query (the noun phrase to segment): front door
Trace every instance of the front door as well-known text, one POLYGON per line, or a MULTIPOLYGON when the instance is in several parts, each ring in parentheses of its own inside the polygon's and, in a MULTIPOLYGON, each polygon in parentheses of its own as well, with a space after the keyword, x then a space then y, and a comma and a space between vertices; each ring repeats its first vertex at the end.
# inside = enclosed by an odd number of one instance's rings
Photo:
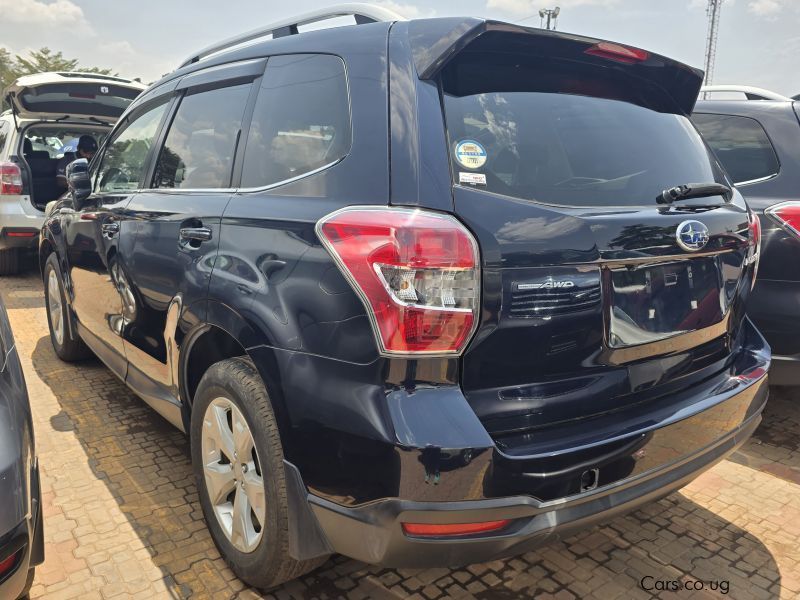
POLYGON ((163 143, 154 166, 150 188, 137 194, 128 205, 127 212, 131 220, 124 259, 126 296, 130 298, 130 323, 123 332, 129 364, 128 383, 172 422, 179 420, 178 403, 178 350, 184 333, 191 325, 204 318, 205 300, 219 241, 221 217, 231 195, 231 176, 242 123, 251 90, 251 82, 239 82, 210 88, 207 83, 198 89, 184 88, 171 124, 162 136, 163 143))
POLYGON ((81 336, 96 354, 121 377, 125 376, 126 364, 122 334, 125 324, 125 302, 119 290, 119 257, 124 248, 121 244, 130 225, 126 208, 141 186, 149 152, 165 114, 167 105, 165 101, 147 106, 128 117, 109 142, 93 174, 93 193, 78 211, 64 214, 61 224, 64 228, 69 271, 67 275, 72 295, 72 306, 77 318, 81 336))

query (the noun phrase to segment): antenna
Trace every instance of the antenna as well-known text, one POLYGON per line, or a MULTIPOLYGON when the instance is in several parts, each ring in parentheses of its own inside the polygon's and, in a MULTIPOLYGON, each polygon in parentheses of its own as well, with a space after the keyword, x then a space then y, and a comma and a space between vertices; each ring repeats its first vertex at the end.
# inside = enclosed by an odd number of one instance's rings
POLYGON ((706 12, 708 19, 708 29, 705 54, 705 63, 704 67, 705 75, 704 84, 707 86, 712 84, 716 53, 720 19, 722 4, 725 0, 708 0, 706 12))
POLYGON ((552 22, 552 29, 555 30, 557 26, 557 20, 560 13, 560 7, 556 6, 555 8, 551 9, 543 9, 539 10, 540 22, 540 28, 544 23, 546 18, 546 29, 549 30, 551 29, 551 20, 552 22))

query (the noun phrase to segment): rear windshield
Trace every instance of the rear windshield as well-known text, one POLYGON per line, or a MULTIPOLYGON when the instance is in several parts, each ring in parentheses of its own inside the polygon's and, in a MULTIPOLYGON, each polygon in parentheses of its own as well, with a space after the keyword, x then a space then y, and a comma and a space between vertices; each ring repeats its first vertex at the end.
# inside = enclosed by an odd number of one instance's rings
POLYGON ((553 75, 542 76, 541 70, 516 66, 509 77, 487 76, 483 81, 491 80, 494 90, 482 85, 476 94, 461 79, 481 76, 480 69, 473 74, 461 69, 443 78, 444 103, 454 179, 455 183, 513 197, 566 206, 602 206, 651 205, 664 189, 687 183, 724 182, 724 177, 689 119, 680 115, 662 112, 616 98, 623 97, 612 89, 614 82, 553 75), (590 95, 593 88, 603 92, 598 97, 590 95))
POLYGON ((61 113, 74 116, 81 115, 111 118, 117 119, 132 101, 139 95, 140 90, 110 83, 57 83, 59 84, 42 85, 23 90, 20 99, 22 106, 27 110, 33 112, 57 114, 61 113))

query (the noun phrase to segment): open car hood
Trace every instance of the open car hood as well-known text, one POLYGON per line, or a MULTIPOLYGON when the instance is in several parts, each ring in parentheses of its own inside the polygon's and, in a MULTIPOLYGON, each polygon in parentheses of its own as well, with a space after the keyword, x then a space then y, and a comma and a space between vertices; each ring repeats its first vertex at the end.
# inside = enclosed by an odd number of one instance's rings
POLYGON ((117 120, 129 105, 146 87, 141 83, 120 78, 89 73, 61 73, 53 72, 23 76, 14 81, 4 92, 4 97, 12 106, 17 116, 23 119, 100 121, 111 124, 117 120))

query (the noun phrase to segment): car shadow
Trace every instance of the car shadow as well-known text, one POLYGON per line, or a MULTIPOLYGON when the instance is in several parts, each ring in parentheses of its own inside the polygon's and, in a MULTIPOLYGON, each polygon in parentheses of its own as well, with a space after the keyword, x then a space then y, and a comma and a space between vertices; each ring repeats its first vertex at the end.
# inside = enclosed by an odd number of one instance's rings
MULTIPOLYGON (((779 597, 781 576, 774 558, 758 538, 677 492, 632 514, 521 556, 457 569, 382 569, 336 555, 314 572, 268 593, 266 597, 321 598, 406 598, 418 593, 423 597, 526 598, 565 590, 579 598, 637 597, 648 598, 661 593, 656 582, 726 581, 732 597, 747 599, 752 582, 747 579, 757 568, 760 597, 779 597)), ((32 361, 36 374, 53 392, 62 410, 50 420, 56 431, 73 431, 88 458, 93 474, 105 483, 158 568, 173 597, 259 597, 253 590, 244 589, 217 553, 204 524, 191 469, 188 440, 134 395, 97 360, 69 365, 56 360, 48 337, 43 335, 33 348, 32 361), (82 393, 75 393, 75 381, 92 382, 81 386, 82 393)), ((769 439, 770 434, 761 432, 756 439, 769 439)))

